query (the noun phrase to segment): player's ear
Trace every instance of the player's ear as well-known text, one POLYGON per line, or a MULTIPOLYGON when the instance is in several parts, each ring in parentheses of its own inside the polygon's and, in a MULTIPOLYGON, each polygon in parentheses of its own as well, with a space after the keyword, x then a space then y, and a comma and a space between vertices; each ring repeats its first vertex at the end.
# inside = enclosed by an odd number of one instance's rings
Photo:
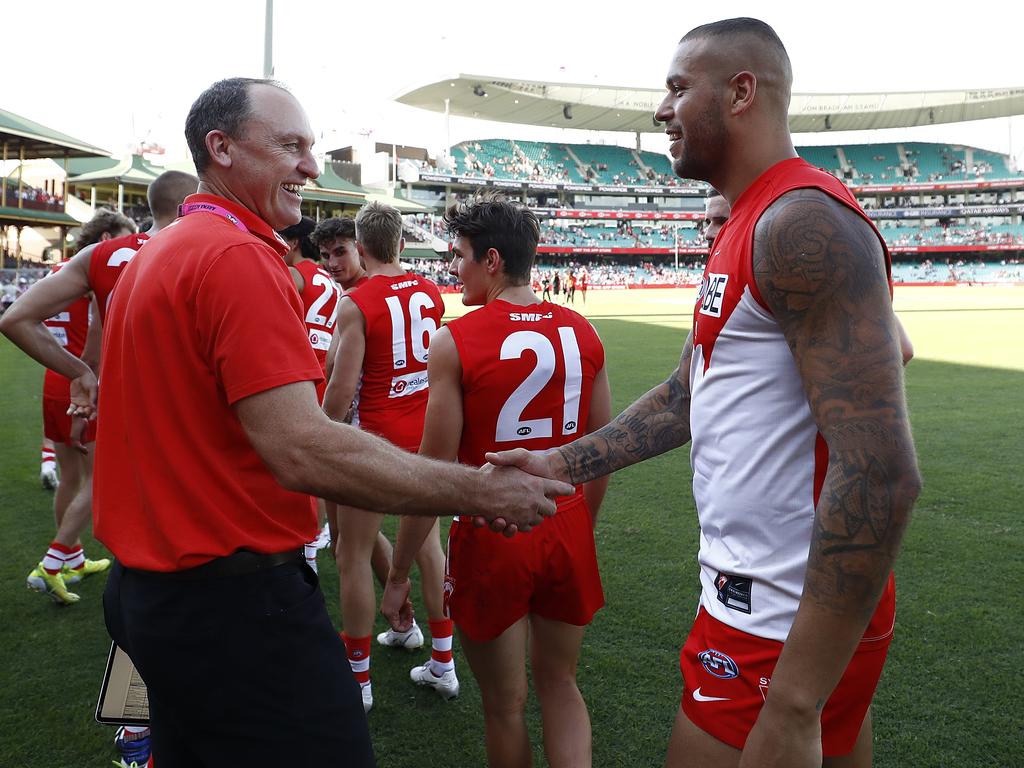
POLYGON ((498 274, 501 270, 501 266, 502 258, 498 250, 494 248, 489 248, 483 260, 489 274, 498 274))
POLYGON ((218 130, 213 130, 208 132, 205 138, 206 149, 210 157, 211 162, 217 166, 224 169, 230 168, 232 164, 232 159, 230 155, 230 150, 231 140, 226 132, 218 130))
POLYGON ((406 242, 404 237, 403 235, 400 239, 399 246, 399 254, 400 254, 404 251, 406 246, 406 242))
POLYGON ((729 110, 734 115, 739 115, 746 111, 753 103, 756 91, 757 80, 754 74, 748 71, 741 71, 732 77, 729 83, 729 110))

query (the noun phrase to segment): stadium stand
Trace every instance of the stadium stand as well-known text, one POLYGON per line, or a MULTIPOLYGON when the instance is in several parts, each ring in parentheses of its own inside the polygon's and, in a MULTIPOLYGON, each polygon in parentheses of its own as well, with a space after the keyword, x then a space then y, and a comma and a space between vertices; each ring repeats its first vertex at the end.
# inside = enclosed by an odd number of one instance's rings
MULTIPOLYGON (((567 144, 499 139, 485 139, 455 145, 452 150, 457 172, 463 175, 505 180, 640 185, 647 183, 676 184, 666 155, 607 144, 567 144)), ((924 142, 798 146, 797 152, 809 162, 828 171, 854 185, 865 184, 1024 178, 1024 174, 1012 171, 1004 155, 983 149, 924 142)))

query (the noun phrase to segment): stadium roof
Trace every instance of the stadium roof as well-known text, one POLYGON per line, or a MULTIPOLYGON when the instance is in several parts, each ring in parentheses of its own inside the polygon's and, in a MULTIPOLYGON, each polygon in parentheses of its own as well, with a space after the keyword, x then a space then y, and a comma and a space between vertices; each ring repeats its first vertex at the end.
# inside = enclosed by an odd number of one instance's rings
POLYGON ((21 148, 24 147, 26 159, 61 158, 66 154, 70 157, 79 157, 107 155, 107 151, 0 108, 0 143, 8 142, 9 159, 17 159, 21 148))
POLYGON ((137 155, 130 155, 109 165, 105 162, 102 167, 68 178, 68 184, 90 184, 115 183, 134 184, 148 186, 163 170, 152 165, 141 156, 137 155))
MULTIPOLYGON (((520 80, 484 75, 459 74, 406 92, 396 97, 399 103, 444 113, 447 98, 451 115, 527 125, 603 131, 661 132, 662 125, 653 121, 653 114, 664 96, 664 90, 520 80)), ((790 129, 794 132, 838 131, 912 127, 1024 114, 1024 87, 1016 88, 888 93, 793 94, 790 111, 790 129)))

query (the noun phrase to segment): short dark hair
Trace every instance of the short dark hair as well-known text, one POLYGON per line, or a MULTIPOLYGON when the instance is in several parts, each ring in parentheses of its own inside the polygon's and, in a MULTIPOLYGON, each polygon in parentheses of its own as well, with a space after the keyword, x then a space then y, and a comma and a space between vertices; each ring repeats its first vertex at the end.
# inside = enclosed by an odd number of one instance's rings
POLYGON ((346 239, 356 241, 355 220, 348 216, 325 218, 318 223, 310 238, 314 245, 322 247, 337 239, 346 239))
POLYGON ((311 241, 311 236, 316 227, 316 221, 308 216, 302 216, 299 222, 277 232, 287 241, 297 240, 303 258, 315 261, 319 261, 319 250, 311 241))
POLYGON ((763 21, 749 17, 737 17, 713 22, 696 27, 688 32, 680 39, 680 43, 704 39, 729 39, 745 35, 752 36, 769 45, 775 52, 783 66, 787 76, 791 79, 791 65, 788 53, 783 43, 773 28, 763 21))
POLYGON ((212 130, 219 130, 232 137, 241 137, 242 126, 251 116, 251 107, 248 90, 251 85, 260 84, 269 85, 286 90, 280 83, 266 79, 235 77, 217 81, 205 90, 192 105, 187 116, 185 126, 185 137, 197 171, 201 175, 208 166, 211 159, 206 147, 206 137, 212 130))
POLYGON ((485 193, 465 202, 454 203, 446 210, 443 220, 449 234, 454 237, 465 237, 472 246, 474 260, 480 261, 489 249, 494 248, 502 257, 505 272, 514 286, 528 284, 535 259, 540 235, 540 226, 536 215, 522 203, 516 202, 499 193, 485 193))
POLYGON ((755 36, 773 44, 785 51, 785 47, 773 28, 763 21, 749 17, 739 17, 713 22, 696 27, 687 32, 679 42, 708 38, 732 37, 746 34, 755 36))

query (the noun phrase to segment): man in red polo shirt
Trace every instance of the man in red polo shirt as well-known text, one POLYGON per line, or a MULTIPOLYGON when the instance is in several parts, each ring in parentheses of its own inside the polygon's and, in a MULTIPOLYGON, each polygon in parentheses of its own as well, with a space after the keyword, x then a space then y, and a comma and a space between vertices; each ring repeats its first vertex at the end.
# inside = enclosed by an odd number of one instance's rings
POLYGON ((329 420, 318 406, 314 386, 323 376, 307 340, 300 301, 282 258, 288 248, 274 232, 299 221, 302 187, 319 173, 311 149, 315 137, 302 107, 286 90, 269 81, 235 78, 215 83, 195 101, 186 120, 186 135, 200 178, 199 193, 186 199, 180 219, 153 238, 126 268, 111 302, 106 330, 95 484, 95 532, 117 557, 103 601, 110 635, 129 655, 148 686, 155 762, 165 768, 201 764, 264 766, 374 763, 358 690, 329 617, 314 573, 305 563, 301 546, 316 532, 312 495, 383 512, 426 515, 457 513, 507 518, 527 530, 555 509, 550 497, 570 492, 571 486, 494 468, 482 472, 404 454, 383 440, 329 420))

